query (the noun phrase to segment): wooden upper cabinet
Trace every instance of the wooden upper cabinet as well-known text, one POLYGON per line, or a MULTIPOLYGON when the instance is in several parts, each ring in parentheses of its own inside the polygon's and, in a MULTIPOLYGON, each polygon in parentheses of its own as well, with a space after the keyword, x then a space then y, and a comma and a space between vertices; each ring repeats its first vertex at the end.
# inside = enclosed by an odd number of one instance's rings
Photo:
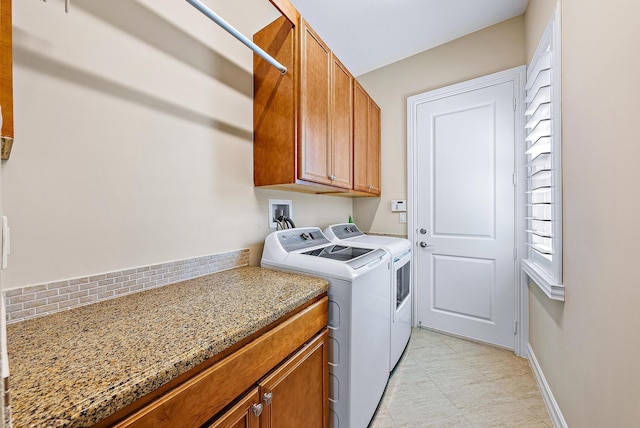
POLYGON ((357 81, 354 86, 353 133, 354 160, 353 187, 354 191, 374 195, 380 195, 380 150, 381 146, 380 133, 381 110, 357 81))
POLYGON ((331 97, 332 105, 331 128, 332 166, 332 177, 334 185, 347 189, 352 189, 353 153, 353 145, 352 141, 353 131, 352 111, 353 107, 353 77, 343 64, 334 56, 332 56, 332 78, 331 97))
POLYGON ((318 193, 349 192, 352 188, 353 163, 352 128, 352 117, 353 77, 310 26, 301 17, 298 25, 294 27, 282 16, 254 35, 254 42, 289 69, 284 76, 261 58, 254 54, 254 185, 258 186, 318 193))
POLYGON ((13 91, 12 68, 12 13, 11 0, 0 0, 0 105, 2 109, 2 126, 0 134, 1 144, 1 158, 6 161, 9 157, 14 136, 13 117, 13 91))
POLYGON ((332 53, 326 45, 302 19, 300 29, 301 34, 300 77, 300 139, 298 143, 300 147, 300 168, 299 175, 301 179, 323 184, 331 185, 332 168, 331 161, 332 154, 330 129, 331 113, 331 87, 332 53))

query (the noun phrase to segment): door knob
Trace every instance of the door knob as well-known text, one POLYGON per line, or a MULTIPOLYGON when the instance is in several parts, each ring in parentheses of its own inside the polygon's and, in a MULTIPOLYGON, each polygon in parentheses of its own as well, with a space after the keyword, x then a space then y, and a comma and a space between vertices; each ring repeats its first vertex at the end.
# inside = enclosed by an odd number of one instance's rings
POLYGON ((421 248, 433 247, 432 246, 434 245, 429 245, 425 242, 423 241, 422 240, 419 244, 421 248))

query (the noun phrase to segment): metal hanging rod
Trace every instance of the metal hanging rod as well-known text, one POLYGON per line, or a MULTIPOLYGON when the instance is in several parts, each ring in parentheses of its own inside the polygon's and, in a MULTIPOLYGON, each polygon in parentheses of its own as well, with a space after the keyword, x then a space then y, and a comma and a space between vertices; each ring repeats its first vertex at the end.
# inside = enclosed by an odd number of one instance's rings
POLYGON ((277 61, 261 48, 251 41, 223 19, 216 14, 199 0, 185 0, 209 18, 215 22, 233 36, 248 47, 253 51, 272 65, 284 75, 288 69, 277 61))
MULTIPOLYGON (((69 14, 70 4, 70 0, 65 0, 65 13, 69 14)), ((48 0, 43 0, 41 1, 45 2, 48 0)))

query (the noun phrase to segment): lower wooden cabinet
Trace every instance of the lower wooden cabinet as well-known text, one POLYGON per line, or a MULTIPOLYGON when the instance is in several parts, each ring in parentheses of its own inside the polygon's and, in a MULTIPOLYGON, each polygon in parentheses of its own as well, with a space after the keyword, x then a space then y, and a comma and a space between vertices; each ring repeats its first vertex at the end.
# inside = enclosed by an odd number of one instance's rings
POLYGON ((328 334, 326 330, 299 352, 271 374, 260 382, 260 391, 263 401, 264 409, 260 419, 262 428, 268 427, 279 428, 296 428, 300 427, 319 428, 328 426, 328 334))
POLYGON ((172 387, 146 396, 96 425, 100 427, 110 426, 135 428, 178 427, 199 427, 234 428, 238 427, 317 428, 328 427, 329 400, 328 395, 328 300, 326 296, 305 307, 239 348, 216 361, 207 362, 184 375, 184 379, 172 387))
POLYGON ((208 425, 209 428, 239 428, 243 427, 262 428, 323 428, 328 426, 328 353, 327 342, 328 334, 326 329, 313 340, 264 379, 235 405, 208 425))
POLYGON ((223 415, 217 419, 212 423, 207 426, 210 428, 257 428, 259 426, 259 416, 262 411, 262 406, 260 400, 259 388, 255 387, 252 391, 241 398, 239 402, 223 415))

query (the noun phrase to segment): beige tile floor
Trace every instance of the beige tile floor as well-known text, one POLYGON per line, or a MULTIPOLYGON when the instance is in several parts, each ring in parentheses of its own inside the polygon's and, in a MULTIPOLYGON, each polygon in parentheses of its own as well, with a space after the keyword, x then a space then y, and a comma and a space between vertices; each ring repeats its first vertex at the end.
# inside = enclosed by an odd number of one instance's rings
POLYGON ((511 352, 422 329, 414 329, 406 352, 389 381, 381 404, 369 428, 420 427, 487 427, 547 428, 553 426, 527 360, 516 356, 511 352))

